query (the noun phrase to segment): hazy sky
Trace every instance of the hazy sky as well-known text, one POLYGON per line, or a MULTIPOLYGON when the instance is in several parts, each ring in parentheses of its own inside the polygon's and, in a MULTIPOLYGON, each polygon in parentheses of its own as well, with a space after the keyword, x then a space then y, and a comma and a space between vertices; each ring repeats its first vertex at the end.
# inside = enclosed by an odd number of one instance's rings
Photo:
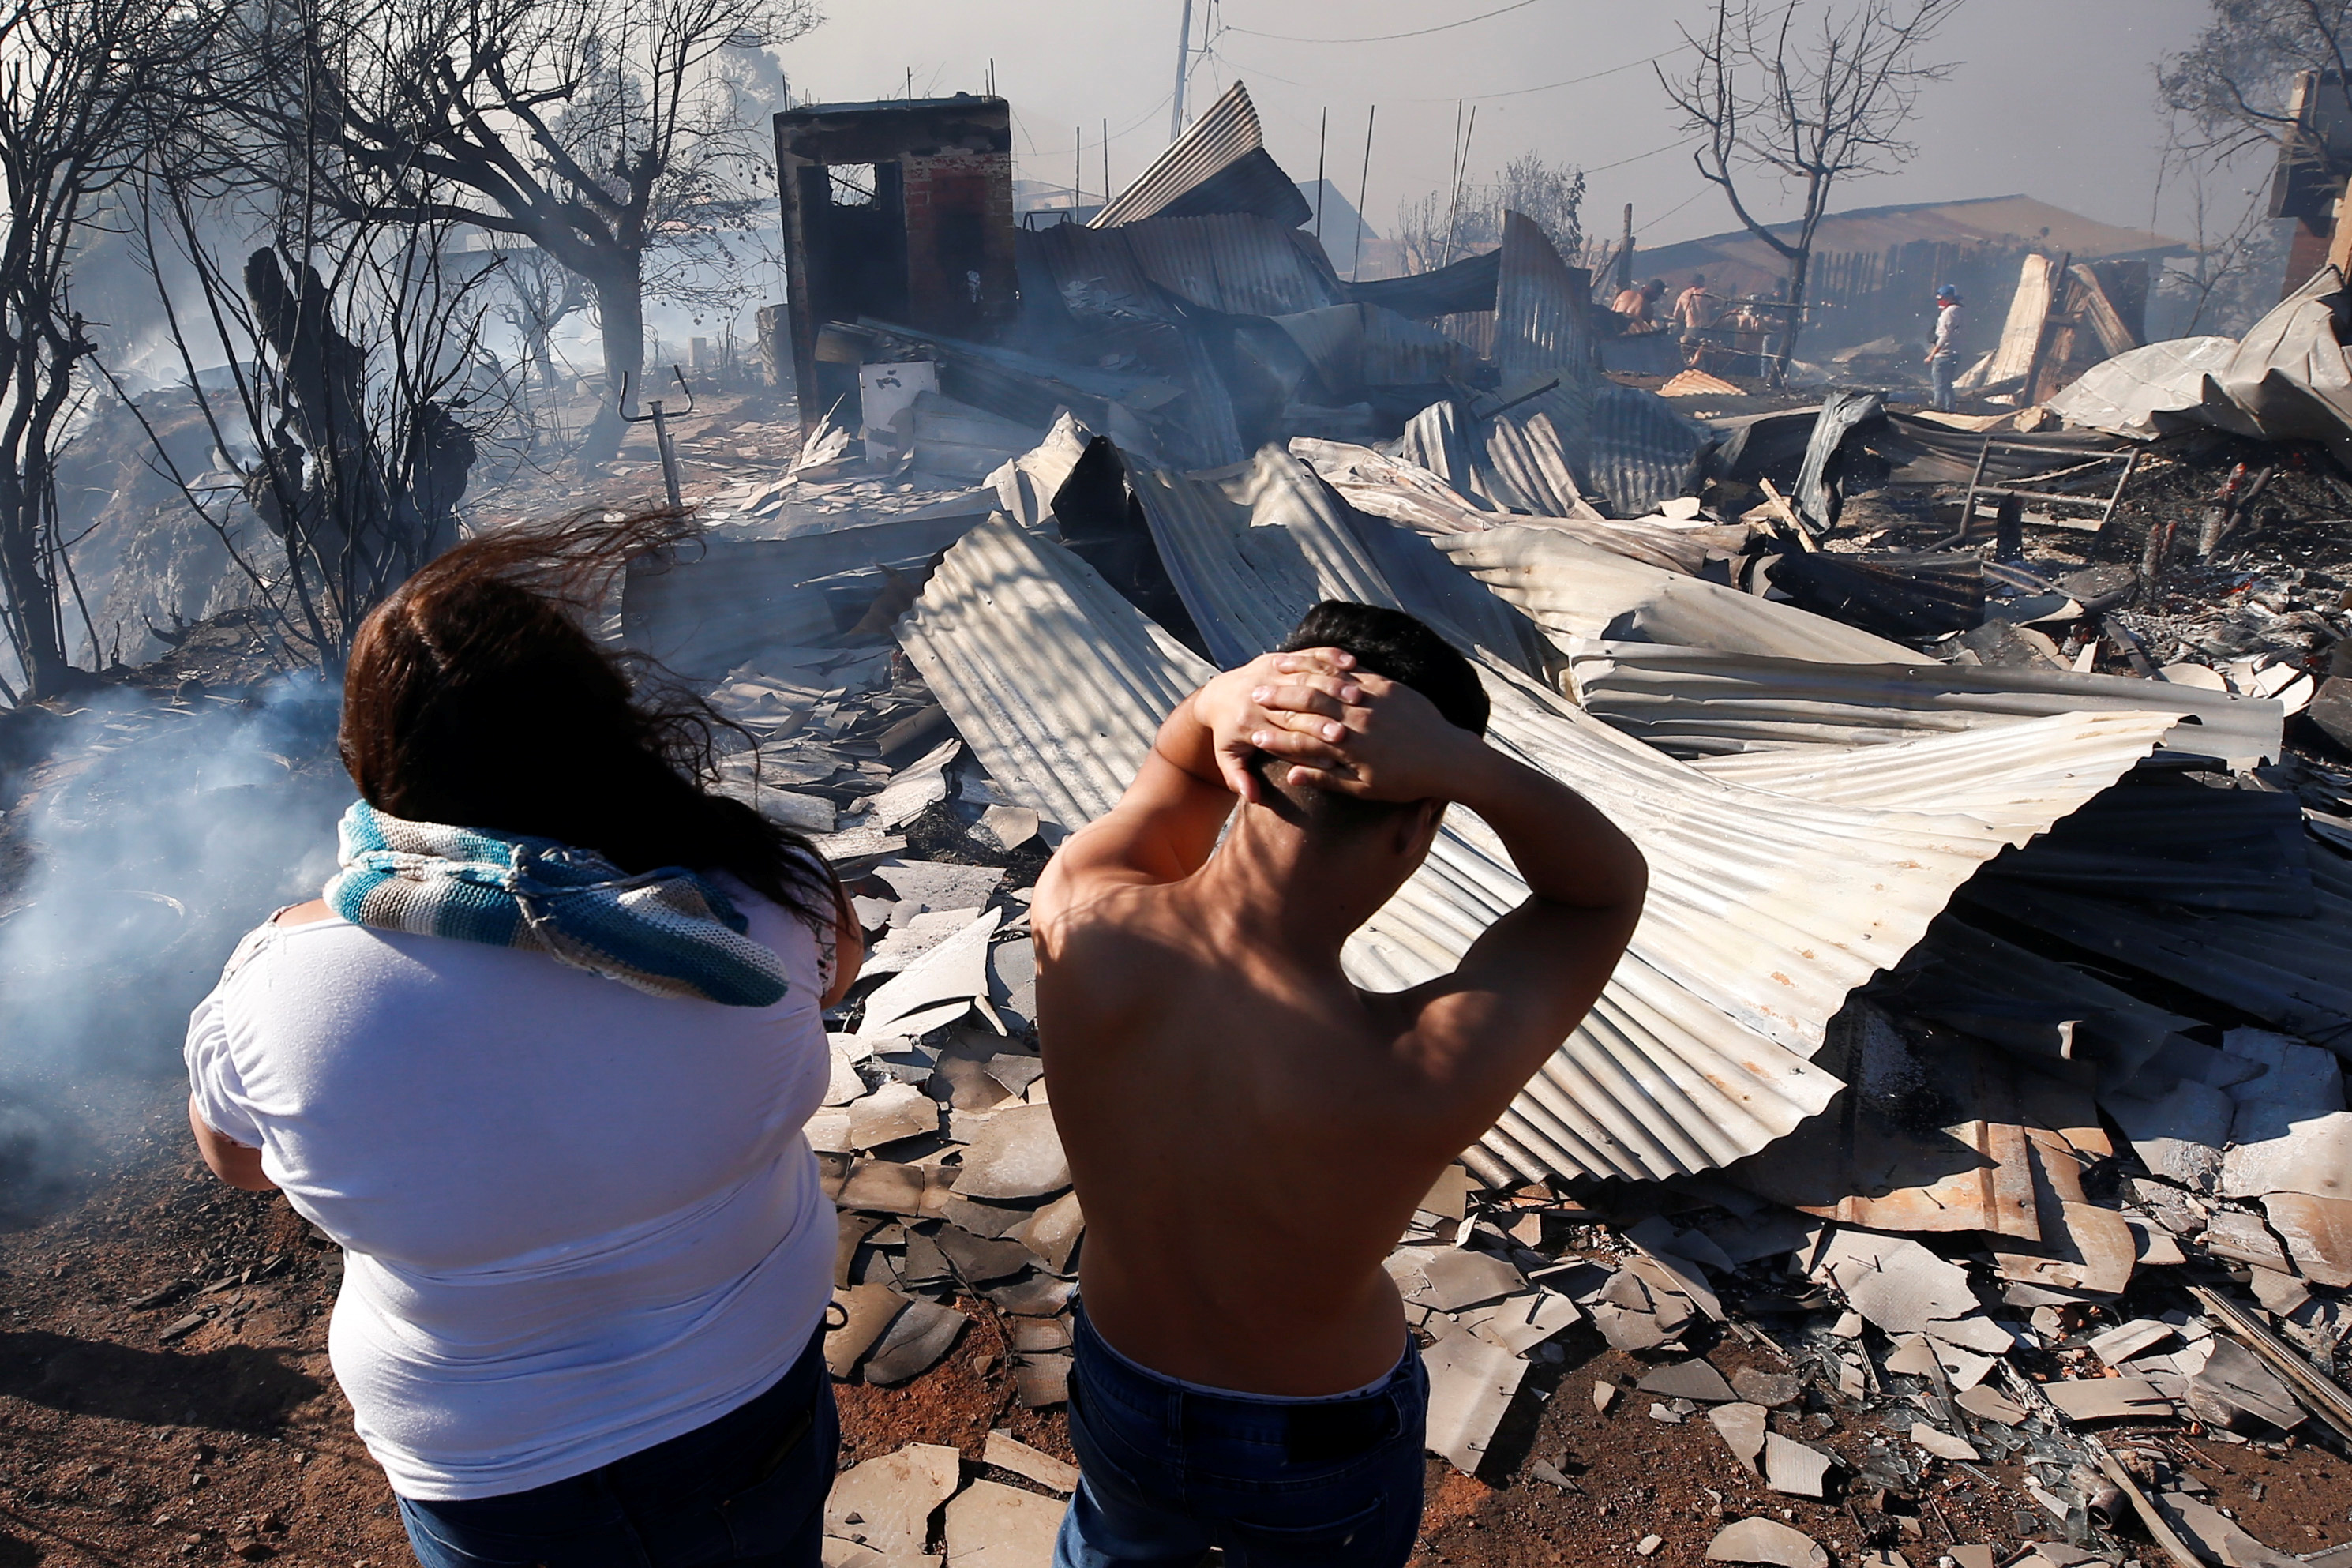
MULTIPOLYGON (((1497 16, 1510 0, 1195 0, 1193 40, 1208 26, 1212 50, 1192 68, 1190 105, 1197 110, 1236 78, 1248 82, 1276 157, 1301 181, 1316 174, 1319 120, 1328 110, 1328 176, 1352 197, 1362 172, 1367 110, 1377 104, 1367 218, 1385 234, 1401 203, 1448 184, 1458 97, 1477 104, 1470 177, 1488 178, 1507 157, 1530 150, 1590 170, 1587 228, 1613 233, 1630 200, 1643 243, 1654 246, 1733 227, 1727 205, 1696 174, 1646 58, 1678 48, 1677 24, 1709 13, 1704 0, 1528 0, 1497 16), (1456 24, 1439 33, 1385 41, 1336 42, 1456 24)), ((1902 174, 1848 185, 1837 207, 2024 193, 2111 223, 2157 226, 2184 238, 2191 221, 2182 192, 2156 193, 2163 125, 2155 110, 2154 63, 2191 40, 2211 0, 1969 0, 1934 48, 1958 69, 1926 94, 1914 134, 1919 155, 1902 174)), ((1022 175, 1062 184, 1070 181, 1074 129, 1084 126, 1084 188, 1100 191, 1102 124, 1108 120, 1112 187, 1135 175, 1166 142, 1181 0, 831 0, 832 19, 782 53, 797 98, 837 101, 900 95, 909 78, 917 94, 982 89, 992 59, 998 89, 1013 102, 1022 175)))

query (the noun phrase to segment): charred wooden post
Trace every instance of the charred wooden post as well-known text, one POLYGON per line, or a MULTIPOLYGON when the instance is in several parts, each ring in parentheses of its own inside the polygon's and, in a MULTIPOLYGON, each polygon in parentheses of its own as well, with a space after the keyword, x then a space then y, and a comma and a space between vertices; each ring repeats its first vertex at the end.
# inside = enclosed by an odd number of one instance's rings
POLYGON ((282 418, 249 490, 255 508, 294 552, 309 559, 328 598, 351 618, 456 540, 456 515, 476 454, 473 434, 449 405, 431 399, 390 411, 400 460, 387 461, 385 437, 368 405, 366 349, 342 333, 334 321, 331 289, 314 268, 305 263, 290 282, 275 251, 264 247, 248 256, 243 279, 258 332, 277 363, 282 418))

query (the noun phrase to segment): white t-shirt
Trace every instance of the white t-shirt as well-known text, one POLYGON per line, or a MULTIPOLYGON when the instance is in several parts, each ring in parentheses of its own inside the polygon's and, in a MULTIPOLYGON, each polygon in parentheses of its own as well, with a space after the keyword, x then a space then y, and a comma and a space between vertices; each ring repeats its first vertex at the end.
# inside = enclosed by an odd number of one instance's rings
POLYGON ((1936 332, 1932 346, 1937 354, 1956 353, 1958 336, 1964 318, 1962 306, 1956 302, 1939 305, 1936 332))
POLYGON ((252 932, 193 1017, 185 1052, 198 1113, 216 1132, 262 1152, 262 1167, 299 1212, 345 1247, 346 1271, 330 1331, 330 1354, 363 1440, 399 1493, 425 1501, 497 1496, 572 1477, 709 1423, 766 1389, 809 1344, 829 1301, 837 1228, 802 1128, 829 1083, 828 1049, 819 1008, 825 961, 807 924, 724 879, 758 940, 786 960, 789 993, 766 1009, 651 996, 533 952, 362 928, 338 919, 252 932))

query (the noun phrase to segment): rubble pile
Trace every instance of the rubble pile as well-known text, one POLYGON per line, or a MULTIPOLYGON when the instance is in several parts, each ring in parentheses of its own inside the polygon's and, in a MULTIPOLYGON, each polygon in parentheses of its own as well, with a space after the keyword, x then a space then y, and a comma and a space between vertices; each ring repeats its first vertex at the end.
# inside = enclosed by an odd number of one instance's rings
MULTIPOLYGON (((1948 856, 1958 819, 1979 823, 1986 847, 1937 870, 1902 850, 1874 878, 1879 917, 1920 889, 1916 936, 1822 974, 1820 1035, 1793 1047, 1748 1021, 1722 1039, 1777 1052, 1798 1098, 1747 1132, 1719 1094, 1661 1099, 1714 1026, 1647 1024, 1663 1073, 1629 1093, 1604 1039, 1580 1046, 1431 1194, 1390 1262, 1433 1373, 1431 1448, 1467 1472, 1565 1474, 1526 1444, 1527 1410, 1556 1396, 1594 1344, 1637 1356, 1648 1372, 1591 1394, 1615 1419, 1708 1422, 1767 1493, 1868 1502, 1893 1544, 1958 1466, 2022 1465, 2013 1495, 2069 1564, 2167 1530, 2221 1562, 2263 1560, 2196 1492, 2162 1434, 2253 1444, 2344 1440, 2337 1352, 2352 1319, 2352 1195, 2341 1061, 2352 1017, 2333 972, 2352 891, 2329 812, 2301 804, 2343 777, 2285 749, 2276 701, 2117 675, 2027 675, 1954 662, 1709 578, 1707 548, 1744 531, 1681 504, 1622 534, 1511 512, 1400 457, 1316 440, 1205 475, 1156 469, 1066 416, 1046 443, 991 476, 988 521, 959 511, 803 532, 792 501, 780 536, 680 561, 633 578, 624 623, 722 664, 709 695, 748 734, 728 773, 769 813, 812 834, 844 872, 872 948, 866 975, 837 1019, 833 1085, 810 1131, 843 1217, 829 1358, 836 1375, 895 1388, 942 1361, 978 1312, 1003 1324, 1016 1397, 1040 1408, 1066 1396, 1071 1297, 1084 1235, 1035 1044, 1026 892, 1052 844, 1112 804, 1162 711, 1214 666, 1138 607, 1174 605, 1187 639, 1231 660, 1323 592, 1403 603, 1482 651, 1497 700, 1496 738, 1619 808, 1650 850, 1666 905, 1689 849, 1667 847, 1607 776, 1623 767, 1684 823, 1728 800, 1756 830, 1888 835, 1929 811, 1948 856), (1678 649, 1859 680, 1840 729, 1663 751, 1600 697, 1594 649, 1622 658, 1678 649), (765 626, 838 628, 761 647, 736 625, 729 596, 761 604, 765 626), (875 563, 831 573, 817 546, 860 533, 875 563), (1875 1434, 1866 1473, 1820 1441, 1846 1427, 1875 1434), (1719 1372, 1707 1355, 1736 1342, 1784 1370, 1719 1372), (819 570, 770 585, 796 549, 819 570)), ((1407 889, 1351 958, 1382 984, 1446 963, 1454 908, 1407 889)), ((1742 973, 1678 981, 1732 1026, 1742 973)), ((1824 941, 1832 903, 1785 917, 1824 941)), ((1690 967, 1639 939, 1632 963, 1690 967)), ((992 1501, 1013 1531, 1027 1505, 992 1501)))
MULTIPOLYGON (((830 1017, 831 1081, 808 1132, 840 1215, 827 1364, 842 1381, 902 1389, 991 1323, 1011 1406, 1064 1403, 1083 1227, 1037 1043, 1029 892, 1055 846, 1112 807, 1175 701, 1274 643, 1324 596, 1409 609, 1475 657, 1493 703, 1492 743, 1581 790, 1635 838, 1652 868, 1645 918, 1593 1013, 1424 1200, 1388 1261, 1432 1375, 1429 1448, 1465 1474, 1581 1490, 1553 1432, 1563 1394, 1612 1435, 1684 1426, 1710 1445, 1707 1560, 1827 1568, 1825 1544, 1787 1522, 1787 1499, 1837 1506, 1876 1568, 1997 1568, 1945 1511, 2033 1548, 1999 1566, 2276 1564, 2346 1540, 2343 1519, 2261 1542, 2209 1500, 2199 1455, 2352 1445, 2352 1123, 2342 1064, 2352 1053, 2352 626, 2347 422, 2326 397, 2265 395, 2283 357, 2339 353, 2343 282, 2329 273, 2240 344, 2110 360, 2053 405, 2036 403, 2042 332, 2101 277, 2038 261, 2042 303, 2013 312, 2016 407, 1930 417, 1864 390, 1702 422, 1687 412, 1739 388, 1701 371, 1654 395, 1601 374, 1588 279, 1517 214, 1497 250, 1417 278, 1344 282, 1300 217, 1239 86, 1092 224, 1012 235, 971 273, 968 331, 820 309, 795 275, 802 421, 680 426, 704 538, 629 571, 614 633, 712 704, 725 787, 812 840, 841 873, 867 942, 861 980, 830 1017)), ((829 1563, 1045 1562, 1071 1468, 992 1428, 983 1459, 919 1443, 845 1472, 827 1512, 829 1563)), ((1420 872, 1347 950, 1358 983, 1389 990, 1440 974, 1527 889, 1486 826, 1455 811, 1420 872)), ((908 106, 985 141, 983 100, 908 106)))

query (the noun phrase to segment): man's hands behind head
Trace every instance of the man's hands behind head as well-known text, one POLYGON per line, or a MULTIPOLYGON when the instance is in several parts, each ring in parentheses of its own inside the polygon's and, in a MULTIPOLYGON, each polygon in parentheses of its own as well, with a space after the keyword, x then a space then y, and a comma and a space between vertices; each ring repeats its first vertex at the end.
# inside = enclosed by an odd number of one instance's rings
POLYGON ((1470 773, 1492 754, 1478 737, 1451 722, 1420 692, 1374 673, 1352 670, 1349 656, 1329 648, 1274 657, 1283 679, 1253 687, 1247 696, 1262 721, 1246 737, 1250 747, 1269 756, 1268 776, 1293 786, 1319 788, 1367 801, 1398 803, 1456 797, 1470 773))
MULTIPOLYGON (((1261 788, 1253 766, 1261 749, 1255 736, 1294 721, 1307 724, 1318 717, 1335 721, 1360 694, 1351 654, 1327 648, 1287 654, 1268 654, 1211 680, 1192 699, 1192 717, 1209 734, 1218 778, 1232 794, 1255 804, 1261 803, 1261 788)), ((1300 758, 1331 763, 1339 757, 1337 749, 1302 734, 1300 758)))

